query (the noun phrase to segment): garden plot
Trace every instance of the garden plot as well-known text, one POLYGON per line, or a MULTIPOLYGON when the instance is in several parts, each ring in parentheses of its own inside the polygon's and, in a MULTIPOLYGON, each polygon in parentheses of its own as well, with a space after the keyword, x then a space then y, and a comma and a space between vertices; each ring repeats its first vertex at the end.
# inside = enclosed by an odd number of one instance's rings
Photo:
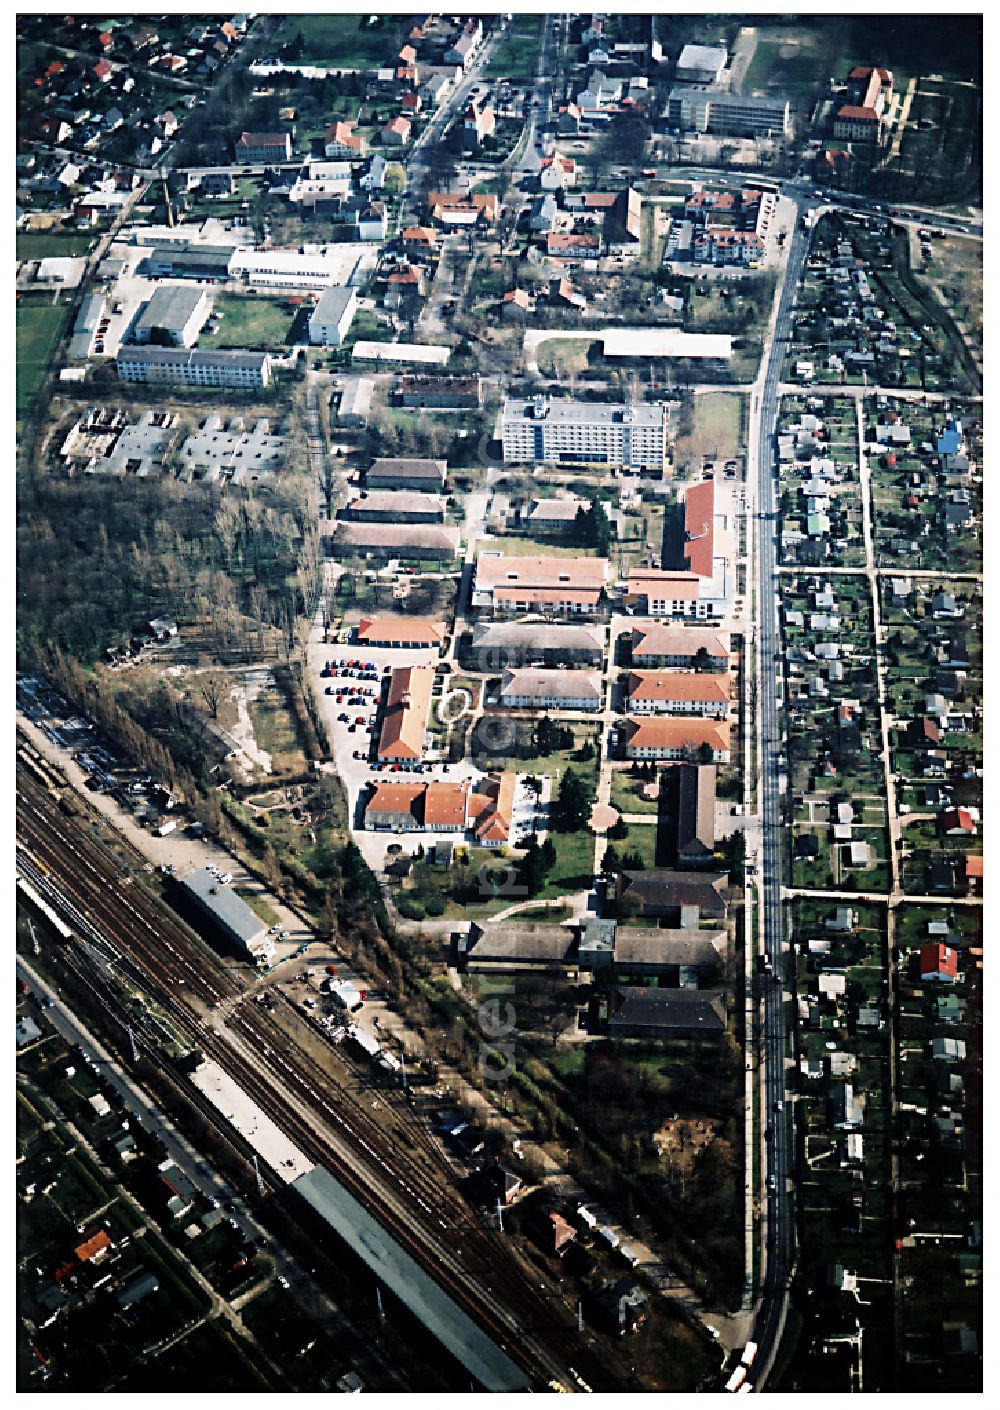
POLYGON ((859 567, 864 565, 863 519, 858 468, 857 419, 853 401, 827 398, 791 397, 783 399, 778 434, 780 490, 779 508, 782 563, 793 565, 859 567))

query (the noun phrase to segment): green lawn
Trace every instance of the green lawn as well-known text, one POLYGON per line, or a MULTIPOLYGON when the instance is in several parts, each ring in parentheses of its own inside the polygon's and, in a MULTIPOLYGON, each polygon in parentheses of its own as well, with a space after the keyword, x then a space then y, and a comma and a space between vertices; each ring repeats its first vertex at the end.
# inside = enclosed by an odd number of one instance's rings
POLYGON ((545 886, 539 894, 542 898, 562 895, 569 892, 587 889, 592 885, 595 837, 589 830, 563 834, 559 833, 549 834, 556 848, 557 858, 555 865, 548 875, 545 886))
POLYGON ((84 231, 61 231, 54 229, 40 232, 21 231, 16 234, 16 258, 18 262, 39 260, 51 257, 78 257, 88 254, 94 242, 94 236, 84 231))
POLYGON ((215 312, 224 314, 218 331, 213 334, 205 333, 199 340, 199 345, 204 348, 280 348, 287 345, 291 329, 298 312, 283 298, 249 297, 238 295, 222 295, 214 303, 215 312))
POLYGON ((274 37, 274 48, 301 36, 302 52, 297 61, 322 65, 332 68, 368 68, 390 64, 404 41, 409 26, 406 15, 379 16, 377 24, 369 24, 371 11, 360 14, 291 14, 283 20, 274 37))
POLYGON ((614 845, 620 856, 629 853, 638 853, 647 869, 653 869, 657 864, 657 841, 658 827, 654 822, 649 824, 629 824, 628 838, 615 841, 614 845))
POLYGON ((19 422, 29 411, 49 367, 64 331, 68 315, 68 305, 24 299, 16 308, 16 348, 17 358, 16 413, 19 422))
POLYGON ((742 86, 746 92, 766 88, 772 71, 777 63, 781 44, 776 40, 758 40, 742 86))
POLYGON ((655 817, 658 811, 658 799, 645 799, 636 790, 645 786, 645 780, 633 778, 627 769, 615 769, 613 774, 610 798, 611 805, 623 813, 648 814, 655 817))
POLYGON ((742 397, 738 394, 714 392, 696 396, 693 405, 694 434, 706 453, 720 459, 731 459, 740 452, 742 445, 742 397))

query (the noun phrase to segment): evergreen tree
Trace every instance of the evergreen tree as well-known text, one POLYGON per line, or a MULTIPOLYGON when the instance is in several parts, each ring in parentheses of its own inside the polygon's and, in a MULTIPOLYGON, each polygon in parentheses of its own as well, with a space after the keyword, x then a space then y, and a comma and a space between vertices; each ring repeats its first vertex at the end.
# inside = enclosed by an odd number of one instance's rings
POLYGON ((602 863, 601 870, 605 875, 609 875, 613 874, 621 869, 621 862, 617 850, 614 846, 609 844, 606 849, 602 863))
POLYGON ((547 873, 555 865, 557 858, 556 850, 551 838, 547 837, 541 846, 541 855, 547 873))
POLYGON ((582 779, 569 767, 562 779, 555 808, 555 825, 558 831, 571 832, 583 829, 588 823, 591 802, 589 789, 582 779))
POLYGON ((524 886, 528 892, 529 896, 535 896, 544 887, 546 870, 544 860, 536 839, 532 837, 524 854, 518 870, 518 877, 520 884, 524 886))

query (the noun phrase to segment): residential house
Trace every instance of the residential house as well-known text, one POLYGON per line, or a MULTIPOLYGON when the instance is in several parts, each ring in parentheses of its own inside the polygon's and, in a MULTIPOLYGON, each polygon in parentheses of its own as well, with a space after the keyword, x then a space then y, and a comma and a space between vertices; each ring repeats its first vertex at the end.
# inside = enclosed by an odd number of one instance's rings
POLYGON ((564 925, 548 925, 517 921, 487 923, 483 926, 473 923, 468 939, 459 943, 458 963, 461 968, 469 972, 519 973, 530 972, 565 971, 575 968, 576 938, 574 930, 564 925))
POLYGON ((598 629, 586 626, 540 622, 490 622, 474 627, 470 651, 471 659, 481 671, 492 673, 537 661, 546 666, 563 665, 601 665, 604 652, 603 635, 598 629))
POLYGON ((365 475, 365 483, 368 489, 414 490, 439 493, 444 489, 447 471, 447 462, 442 460, 401 457, 381 457, 374 460, 365 475))
POLYGON ((587 307, 586 297, 575 288, 569 279, 565 277, 556 276, 550 279, 547 301, 549 306, 568 309, 578 312, 584 312, 587 307))
POLYGON ((531 300, 527 292, 522 289, 514 289, 504 294, 501 306, 501 316, 504 322, 523 322, 531 309, 531 300))
POLYGON ((918 964, 921 982, 955 983, 959 975, 959 954, 953 947, 941 944, 931 944, 920 947, 918 964))
POLYGON ((472 597, 472 607, 500 612, 560 612, 591 615, 599 611, 609 574, 609 565, 606 559, 587 557, 546 558, 540 557, 509 557, 496 552, 482 552, 476 563, 472 597))
POLYGON ((485 141, 495 135, 496 119, 493 109, 489 106, 481 107, 474 99, 466 110, 462 125, 463 138, 466 148, 478 149, 485 141))
POLYGON ((443 496, 419 491, 387 490, 363 490, 340 510, 340 519, 362 523, 413 524, 442 524, 445 517, 445 501, 443 496))
POLYGON ((330 541, 330 550, 337 556, 357 556, 386 561, 396 559, 452 563, 459 556, 461 537, 458 529, 435 524, 421 525, 374 524, 340 521, 334 526, 330 541))
POLYGON ((376 154, 371 159, 368 170, 359 179, 359 185, 365 190, 370 192, 382 190, 388 165, 385 158, 380 154, 376 154))
POLYGON ((678 764, 665 772, 665 813, 678 867, 700 866, 713 863, 715 851, 716 770, 714 765, 678 764))
POLYGON ((397 116, 382 127, 380 135, 383 145, 390 146, 405 146, 410 140, 412 123, 407 117, 397 116))
POLYGON ((539 183, 542 190, 553 192, 574 186, 576 180, 577 166, 575 158, 564 156, 556 151, 541 160, 539 183))
POLYGON ((403 264, 396 267, 387 279, 384 303, 387 308, 398 311, 414 311, 424 293, 424 273, 422 267, 403 264))
POLYGON ((357 160, 365 155, 366 149, 365 139, 359 134, 354 133, 352 123, 338 121, 326 128, 324 135, 324 153, 327 158, 337 157, 357 160))
POLYGON ((464 377, 437 377, 403 376, 398 383, 395 394, 398 404, 408 407, 449 409, 478 409, 482 404, 482 389, 481 380, 478 376, 464 377))
POLYGON ((529 227, 533 232, 548 235, 554 231, 559 217, 559 208, 555 197, 550 191, 535 199, 532 203, 529 214, 529 227))
POLYGON ((699 672, 655 671, 632 671, 626 679, 625 688, 628 710, 640 714, 690 714, 707 715, 722 719, 728 718, 731 701, 731 685, 729 674, 710 674, 699 672))
POLYGON ((693 668, 702 664, 710 671, 720 673, 729 670, 731 655, 729 634, 703 628, 671 625, 654 622, 634 627, 631 634, 631 653, 633 663, 638 667, 662 668, 667 667, 693 668))

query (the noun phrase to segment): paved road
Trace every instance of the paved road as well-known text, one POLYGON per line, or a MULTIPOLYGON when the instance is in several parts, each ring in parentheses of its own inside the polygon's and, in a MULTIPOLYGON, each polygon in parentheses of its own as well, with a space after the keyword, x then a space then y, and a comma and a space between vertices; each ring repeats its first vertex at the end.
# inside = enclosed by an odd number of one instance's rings
POLYGON ((780 650, 775 582, 776 554, 774 452, 784 340, 790 328, 795 290, 808 247, 808 236, 797 228, 790 241, 782 291, 761 385, 759 408, 758 491, 759 529, 757 595, 757 620, 761 687, 758 694, 761 746, 758 804, 762 822, 760 894, 760 924, 765 953, 771 957, 776 978, 764 976, 761 1060, 763 1071, 761 1119, 771 1130, 766 1152, 768 1183, 762 1290, 752 1337, 760 1346, 753 1382, 759 1387, 765 1382, 783 1327, 795 1247, 792 1149, 788 1121, 775 1108, 785 1097, 786 1017, 780 973, 784 953, 781 880, 783 834, 779 711, 782 706, 774 673, 780 650))

